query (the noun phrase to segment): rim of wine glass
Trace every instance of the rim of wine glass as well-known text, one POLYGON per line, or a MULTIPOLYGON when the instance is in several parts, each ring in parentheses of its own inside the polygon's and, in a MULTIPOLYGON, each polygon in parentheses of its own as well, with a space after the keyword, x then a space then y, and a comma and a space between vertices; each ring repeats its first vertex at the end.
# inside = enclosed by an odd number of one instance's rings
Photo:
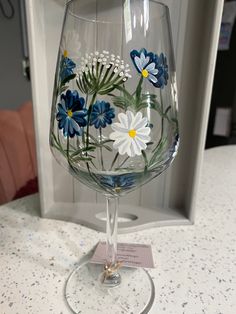
MULTIPOLYGON (((85 18, 76 14, 73 13, 69 10, 68 9, 70 4, 75 1, 78 1, 76 0, 68 0, 68 2, 66 4, 66 11, 67 9, 69 11, 70 15, 76 18, 78 18, 87 21, 95 23, 113 24, 122 24, 122 23, 106 21, 99 20, 95 19, 91 19, 85 18)), ((149 2, 152 2, 162 7, 166 10, 167 14, 169 13, 169 7, 165 4, 157 0, 149 0, 149 2)), ((166 14, 164 13, 159 17, 161 18, 166 14)))

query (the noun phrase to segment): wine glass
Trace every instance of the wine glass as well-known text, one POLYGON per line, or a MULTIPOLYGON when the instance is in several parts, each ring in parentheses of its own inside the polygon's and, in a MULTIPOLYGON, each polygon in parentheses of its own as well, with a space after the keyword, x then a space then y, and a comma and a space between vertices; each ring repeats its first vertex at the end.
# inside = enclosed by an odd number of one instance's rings
POLYGON ((151 278, 146 270, 123 267, 122 262, 117 259, 117 230, 118 198, 131 192, 155 178, 169 166, 177 152, 179 140, 177 113, 177 97, 174 59, 168 7, 154 0, 72 0, 67 3, 58 56, 52 105, 50 133, 50 145, 52 153, 57 161, 77 179, 89 187, 103 194, 106 199, 107 214, 106 227, 107 232, 106 255, 103 267, 86 261, 80 263, 79 267, 72 272, 66 284, 66 298, 71 309, 76 313, 146 313, 153 302, 155 289, 151 278))

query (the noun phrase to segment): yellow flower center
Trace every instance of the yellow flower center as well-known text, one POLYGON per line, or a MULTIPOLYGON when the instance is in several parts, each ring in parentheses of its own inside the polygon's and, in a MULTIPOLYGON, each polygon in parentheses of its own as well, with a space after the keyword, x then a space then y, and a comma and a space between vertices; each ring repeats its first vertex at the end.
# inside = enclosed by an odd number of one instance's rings
POLYGON ((68 109, 67 114, 71 119, 72 115, 73 115, 72 110, 69 110, 68 109))
POLYGON ((147 70, 145 69, 143 69, 142 72, 141 72, 144 78, 147 78, 149 74, 147 70))
POLYGON ((131 129, 128 133, 131 138, 134 138, 135 137, 137 132, 135 131, 137 130, 131 129))
POLYGON ((120 193, 121 191, 121 187, 115 187, 115 191, 116 193, 120 193))
POLYGON ((68 51, 66 50, 65 49, 63 55, 66 59, 68 56, 68 51))

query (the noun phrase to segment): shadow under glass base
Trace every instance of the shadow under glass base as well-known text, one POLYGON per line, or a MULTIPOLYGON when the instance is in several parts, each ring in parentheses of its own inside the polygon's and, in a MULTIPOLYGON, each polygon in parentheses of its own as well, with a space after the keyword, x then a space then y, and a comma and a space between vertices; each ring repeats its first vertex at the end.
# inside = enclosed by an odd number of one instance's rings
POLYGON ((118 286, 110 288, 102 285, 100 280, 103 267, 102 265, 94 264, 90 263, 87 261, 75 269, 68 278, 65 289, 65 296, 69 306, 74 313, 94 314, 98 313, 107 314, 143 314, 148 313, 153 303, 155 295, 155 290, 153 282, 147 271, 141 268, 134 268, 122 267, 119 271, 121 278, 121 282, 118 286))

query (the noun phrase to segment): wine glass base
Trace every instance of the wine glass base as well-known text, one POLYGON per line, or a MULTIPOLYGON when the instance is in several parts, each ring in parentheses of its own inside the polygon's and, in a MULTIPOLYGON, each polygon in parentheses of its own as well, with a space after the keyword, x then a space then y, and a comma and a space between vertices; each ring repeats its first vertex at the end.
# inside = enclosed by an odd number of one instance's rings
POLYGON ((155 289, 152 279, 146 270, 139 268, 133 268, 123 267, 119 269, 119 273, 121 276, 121 283, 117 286, 112 288, 102 284, 101 281, 101 274, 103 270, 103 265, 93 264, 87 261, 75 269, 68 278, 65 289, 65 295, 69 306, 74 313, 94 314, 98 313, 107 314, 143 314, 148 313, 153 303, 155 295, 155 289))

